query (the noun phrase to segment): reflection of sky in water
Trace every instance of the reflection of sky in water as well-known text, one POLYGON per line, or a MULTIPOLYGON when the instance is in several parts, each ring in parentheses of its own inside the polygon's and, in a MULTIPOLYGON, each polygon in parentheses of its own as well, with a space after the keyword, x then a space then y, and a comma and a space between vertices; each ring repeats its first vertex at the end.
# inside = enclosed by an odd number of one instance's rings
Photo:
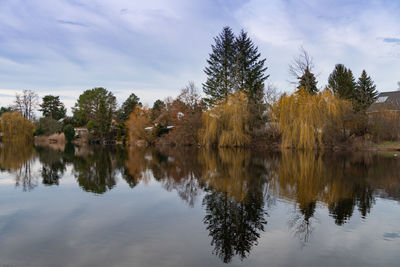
MULTIPOLYGON (((141 266, 227 266, 213 252, 210 233, 204 223, 205 207, 203 200, 210 191, 204 192, 204 186, 200 188, 192 207, 178 193, 186 183, 175 185, 173 180, 160 180, 153 178, 152 171, 146 170, 150 180, 143 179, 132 189, 119 172, 115 175, 116 185, 102 194, 87 193, 79 186, 72 165, 67 165, 58 185, 46 186, 41 183, 40 171, 42 166, 36 157, 32 170, 38 185, 33 190, 26 192, 15 186, 14 174, 7 172, 0 172, 0 264, 14 266, 141 266)), ((266 224, 255 245, 251 247, 250 255, 242 261, 237 257, 233 257, 230 266, 397 266, 400 259, 398 251, 400 244, 400 206, 397 201, 376 197, 374 204, 365 219, 355 206, 350 218, 341 225, 337 225, 325 202, 318 201, 308 224, 304 224, 304 218, 294 198, 277 194, 277 191, 264 191, 264 198, 270 193, 271 201, 264 205, 266 224), (309 227, 309 236, 305 236, 305 231, 297 231, 309 227)), ((215 182, 215 186, 229 188, 224 184, 219 184, 215 182)), ((169 172, 176 170, 173 165, 169 172)), ((178 157, 174 162, 181 161, 178 157)))

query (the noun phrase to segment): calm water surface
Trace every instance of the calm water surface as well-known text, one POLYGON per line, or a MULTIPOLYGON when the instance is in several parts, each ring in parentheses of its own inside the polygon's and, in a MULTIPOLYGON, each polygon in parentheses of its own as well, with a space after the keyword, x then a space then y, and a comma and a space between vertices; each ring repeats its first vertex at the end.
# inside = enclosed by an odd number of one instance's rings
POLYGON ((400 266, 400 160, 393 155, 355 154, 325 154, 285 152, 281 154, 261 153, 245 150, 164 149, 132 149, 91 147, 87 148, 67 147, 62 151, 50 148, 9 145, 3 144, 0 149, 0 266, 400 266))

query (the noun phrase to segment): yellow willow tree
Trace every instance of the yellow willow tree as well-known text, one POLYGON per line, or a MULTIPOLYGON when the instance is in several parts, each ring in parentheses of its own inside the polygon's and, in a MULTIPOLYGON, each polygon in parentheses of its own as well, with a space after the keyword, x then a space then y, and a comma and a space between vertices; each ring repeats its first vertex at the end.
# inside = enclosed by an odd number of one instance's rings
POLYGON ((329 132, 330 134, 339 135, 346 132, 347 117, 351 112, 352 107, 350 102, 338 98, 327 89, 322 92, 317 94, 311 95, 304 90, 300 90, 291 95, 284 94, 274 106, 273 111, 274 120, 279 124, 279 128, 282 135, 282 147, 287 148, 311 149, 318 148, 323 148, 323 140, 324 134, 329 132))
POLYGON ((4 142, 19 142, 24 143, 33 141, 33 136, 34 126, 28 119, 24 118, 20 112, 7 112, 2 114, 0 121, 0 131, 3 135, 2 138, 4 142))
POLYGON ((245 94, 241 92, 237 92, 228 96, 226 100, 219 103, 203 114, 203 127, 199 132, 199 139, 201 144, 209 146, 212 145, 216 145, 220 147, 240 147, 249 145, 251 140, 249 132, 249 123, 248 100, 245 94))

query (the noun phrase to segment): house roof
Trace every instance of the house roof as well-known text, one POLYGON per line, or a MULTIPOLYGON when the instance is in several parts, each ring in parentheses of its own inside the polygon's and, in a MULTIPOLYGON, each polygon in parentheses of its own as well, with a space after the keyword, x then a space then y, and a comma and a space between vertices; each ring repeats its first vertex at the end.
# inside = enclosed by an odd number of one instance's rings
POLYGON ((387 110, 391 110, 400 111, 400 91, 393 91, 391 92, 384 92, 379 94, 376 99, 374 103, 367 109, 367 113, 380 112, 378 111, 387 110))

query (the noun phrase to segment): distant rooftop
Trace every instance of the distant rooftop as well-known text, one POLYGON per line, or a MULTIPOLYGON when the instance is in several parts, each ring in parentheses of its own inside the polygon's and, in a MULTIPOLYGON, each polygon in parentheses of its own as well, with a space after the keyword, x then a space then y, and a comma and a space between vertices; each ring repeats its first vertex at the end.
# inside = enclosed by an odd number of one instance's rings
POLYGON ((378 111, 387 110, 391 110, 400 111, 400 91, 394 91, 390 92, 383 92, 378 95, 374 103, 368 108, 367 113, 380 112, 378 111))

